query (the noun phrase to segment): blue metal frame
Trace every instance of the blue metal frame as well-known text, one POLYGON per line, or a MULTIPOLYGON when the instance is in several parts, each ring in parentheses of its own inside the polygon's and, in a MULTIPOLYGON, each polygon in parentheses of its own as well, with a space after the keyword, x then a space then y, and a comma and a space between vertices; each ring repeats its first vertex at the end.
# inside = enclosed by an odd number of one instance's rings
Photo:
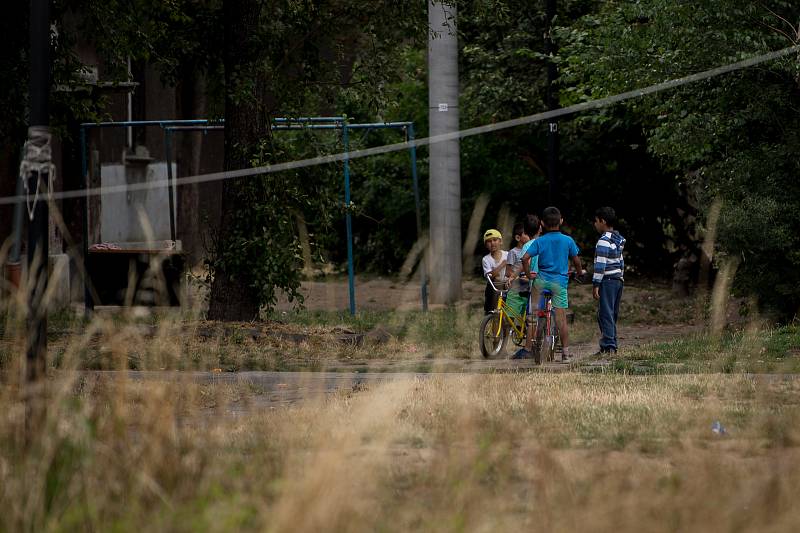
POLYGON ((354 277, 354 265, 352 239, 352 227, 351 204, 349 152, 349 130, 345 122, 342 131, 342 136, 345 155, 343 163, 344 169, 345 199, 346 230, 347 240, 348 274, 350 314, 355 315, 356 311, 354 277))
MULTIPOLYGON (((346 117, 301 117, 297 118, 281 117, 273 119, 272 130, 297 130, 306 129, 341 130, 345 156, 344 161, 345 203, 347 239, 349 302, 350 314, 356 314, 352 227, 349 152, 349 129, 402 129, 406 134, 408 142, 413 142, 415 135, 414 122, 399 122, 348 124, 346 117)), ((199 130, 203 131, 224 129, 224 120, 191 119, 187 120, 162 120, 86 123, 80 124, 81 163, 85 190, 89 190, 86 136, 86 129, 96 127, 160 126, 165 134, 165 148, 169 188, 170 228, 172 240, 176 240, 176 233, 174 215, 174 196, 175 179, 171 170, 172 132, 176 131, 199 130)), ((413 143, 409 148, 418 238, 422 236, 421 204, 418 181, 416 147, 413 143)), ((427 278, 423 258, 420 262, 422 308, 427 312, 427 278)), ((88 215, 89 203, 87 198, 84 213, 84 269, 88 253, 88 215)), ((85 306, 87 314, 94 308, 87 279, 85 285, 85 306)))

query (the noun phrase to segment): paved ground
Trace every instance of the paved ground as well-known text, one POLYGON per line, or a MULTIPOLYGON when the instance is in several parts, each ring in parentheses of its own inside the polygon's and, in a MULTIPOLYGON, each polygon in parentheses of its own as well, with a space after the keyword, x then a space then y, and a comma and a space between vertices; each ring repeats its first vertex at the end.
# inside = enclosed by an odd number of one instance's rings
MULTIPOLYGON (((320 397, 337 392, 358 390, 364 386, 399 380, 427 379, 440 373, 386 372, 281 372, 253 371, 224 373, 208 372, 162 371, 129 371, 125 373, 126 378, 136 381, 184 382, 223 385, 228 384, 247 385, 252 394, 248 398, 249 406, 233 406, 229 409, 234 413, 256 407, 272 407, 320 397)), ((97 379, 119 377, 122 373, 118 371, 83 371, 83 375, 97 379)))
MULTIPOLYGON (((442 376, 463 374, 463 372, 367 372, 363 373, 343 372, 267 372, 259 371, 230 373, 190 372, 128 371, 126 377, 133 380, 154 381, 185 381, 203 384, 247 384, 251 393, 245 402, 231 404, 225 408, 233 416, 246 413, 255 409, 272 408, 289 405, 309 399, 321 398, 331 394, 359 390, 364 387, 399 380, 425 380, 442 376)), ((770 383, 800 379, 800 374, 745 374, 759 383, 770 383)), ((87 371, 82 374, 99 379, 105 377, 118 377, 119 371, 87 371)), ((509 365, 505 371, 512 372, 528 372, 534 365, 528 361, 513 366, 509 365)), ((564 371, 569 369, 568 365, 553 364, 544 366, 543 371, 564 371)))

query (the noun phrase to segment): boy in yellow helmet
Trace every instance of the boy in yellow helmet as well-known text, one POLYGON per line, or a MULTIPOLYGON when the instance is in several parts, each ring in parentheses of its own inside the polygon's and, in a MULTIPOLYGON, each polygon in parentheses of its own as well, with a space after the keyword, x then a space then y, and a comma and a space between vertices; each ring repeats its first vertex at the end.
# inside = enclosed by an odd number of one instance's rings
MULTIPOLYGON (((483 273, 484 277, 489 276, 498 288, 505 282, 505 276, 508 252, 502 250, 502 235, 497 229, 489 229, 484 234, 484 243, 489 253, 482 260, 483 273)), ((485 292, 484 311, 489 313, 496 309, 499 294, 492 288, 491 284, 487 281, 485 292)))

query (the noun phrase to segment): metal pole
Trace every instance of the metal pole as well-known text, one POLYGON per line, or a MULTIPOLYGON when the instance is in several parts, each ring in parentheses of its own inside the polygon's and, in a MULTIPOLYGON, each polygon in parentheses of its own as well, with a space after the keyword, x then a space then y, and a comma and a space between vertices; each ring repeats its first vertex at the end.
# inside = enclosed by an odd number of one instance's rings
MULTIPOLYGON (((179 130, 212 130, 225 128, 218 121, 214 122, 204 119, 164 120, 87 123, 80 124, 81 163, 85 190, 89 189, 86 134, 87 129, 98 127, 161 126, 165 133, 165 149, 169 189, 170 229, 172 240, 176 240, 175 207, 175 177, 172 171, 172 132, 179 130)), ((349 125, 343 117, 303 117, 296 119, 276 118, 272 129, 291 129, 298 128, 321 129, 342 129, 345 154, 349 153, 349 129, 381 128, 407 129, 409 140, 414 140, 414 127, 412 122, 391 122, 349 125), (292 122, 305 124, 291 124, 292 122)), ((346 155, 344 162, 348 266, 349 304, 351 315, 356 313, 353 248, 349 159, 346 155)), ((84 212, 84 270, 87 274, 84 298, 87 317, 94 305, 89 287, 88 273, 89 211, 89 202, 87 197, 84 212)), ((414 190, 418 238, 422 237, 421 205, 419 191, 417 168, 416 147, 412 146, 410 152, 413 184, 414 190)), ((420 263, 421 273, 421 293, 423 310, 427 311, 427 271, 423 258, 420 263)))
MULTIPOLYGON (((13 241, 9 256, 9 263, 20 263, 23 220, 24 204, 24 200, 19 200, 14 203, 13 216, 13 228, 12 235, 13 241)), ((16 183, 16 196, 21 197, 24 193, 24 184, 23 179, 17 176, 16 183)))
POLYGON ((273 119, 273 122, 278 123, 296 122, 297 123, 317 123, 324 122, 343 123, 346 119, 346 117, 341 116, 339 117, 298 117, 294 118, 288 117, 277 117, 273 119))
POLYGON ((48 101, 50 82, 50 53, 49 0, 30 0, 30 77, 29 84, 30 106, 30 126, 28 132, 30 150, 26 150, 24 162, 35 163, 34 170, 24 177, 28 182, 28 198, 33 201, 33 212, 29 223, 27 255, 29 300, 27 324, 28 336, 26 359, 27 363, 26 372, 28 381, 37 381, 43 377, 46 365, 47 341, 47 311, 44 297, 47 285, 49 253, 48 216, 47 196, 50 192, 48 186, 51 176, 44 177, 42 171, 49 163, 49 155, 45 154, 45 149, 49 150, 49 116, 48 101))
MULTIPOLYGON (((290 120, 283 118, 278 118, 273 120, 279 123, 272 126, 273 130, 302 129, 342 129, 344 150, 346 155, 349 151, 349 129, 382 128, 407 129, 408 140, 414 140, 415 136, 413 122, 402 122, 359 124, 349 124, 344 121, 336 124, 321 124, 317 122, 339 122, 339 119, 317 118, 304 118, 295 120, 308 122, 308 125, 300 125, 286 124, 290 120)), ((348 278, 349 290, 349 305, 351 314, 355 314, 356 310, 355 296, 352 221, 350 206, 351 199, 350 188, 350 173, 349 158, 345 155, 344 163, 346 224, 347 234, 348 278)), ((175 131, 224 129, 224 126, 187 125, 189 126, 164 126, 165 136, 165 148, 168 167, 168 180, 172 183, 171 164, 171 134, 175 131)), ((418 181, 416 147, 412 145, 410 152, 418 238, 422 237, 421 205, 418 181)), ((421 291, 423 311, 427 311, 427 272, 423 258, 420 263, 421 275, 421 291)), ((172 217, 172 207, 169 211, 172 217)))
POLYGON ((91 128, 118 127, 149 126, 155 126, 166 127, 171 125, 188 124, 194 124, 223 123, 225 120, 214 121, 207 119, 176 119, 174 120, 149 120, 127 121, 93 122, 85 122, 80 124, 80 126, 91 128))
POLYGON ((175 191, 174 177, 172 170, 171 154, 172 150, 172 133, 170 128, 165 128, 165 153, 167 169, 168 185, 169 214, 170 230, 170 234, 172 242, 176 241, 175 212, 174 210, 175 200, 173 196, 175 191))
MULTIPOLYGON (((88 266, 89 238, 89 217, 90 199, 88 195, 83 198, 84 204, 84 208, 82 212, 83 224, 83 261, 84 283, 84 314, 86 318, 90 318, 94 307, 94 302, 92 298, 90 287, 90 280, 88 266)), ((81 168, 84 190, 88 191, 89 187, 88 162, 86 133, 86 127, 80 126, 80 135, 81 168)))
MULTIPOLYGON (((416 146, 412 146, 409 150, 410 151, 411 167, 415 208, 418 241, 422 238, 422 231, 421 204, 418 182, 417 161, 416 146)), ((419 269, 421 280, 421 288, 422 308, 424 312, 428 310, 427 293, 427 276, 423 250, 421 257, 419 269)), ((413 123, 407 125, 407 131, 408 141, 413 141, 415 138, 415 131, 413 123)))
POLYGON ((348 271, 349 293, 349 303, 351 316, 356 314, 354 278, 353 244, 352 231, 352 226, 350 188, 350 170, 348 153, 349 151, 349 143, 348 126, 346 122, 342 126, 343 134, 343 142, 345 155, 344 162, 345 194, 346 225, 347 241, 348 271))

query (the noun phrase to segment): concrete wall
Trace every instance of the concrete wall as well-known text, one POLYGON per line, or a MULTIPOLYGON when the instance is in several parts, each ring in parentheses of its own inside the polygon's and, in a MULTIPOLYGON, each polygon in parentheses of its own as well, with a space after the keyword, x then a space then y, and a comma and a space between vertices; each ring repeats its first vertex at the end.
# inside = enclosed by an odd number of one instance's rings
MULTIPOLYGON (((159 240, 170 239, 168 188, 162 187, 154 189, 101 195, 100 238, 104 242, 140 242, 152 239, 159 240)), ((155 161, 149 164, 141 165, 101 164, 101 182, 103 187, 163 180, 167 180, 167 166, 165 162, 155 161)), ((173 176, 178 171, 174 162, 172 166, 173 176)), ((176 223, 178 225, 177 211, 174 211, 176 223)))

